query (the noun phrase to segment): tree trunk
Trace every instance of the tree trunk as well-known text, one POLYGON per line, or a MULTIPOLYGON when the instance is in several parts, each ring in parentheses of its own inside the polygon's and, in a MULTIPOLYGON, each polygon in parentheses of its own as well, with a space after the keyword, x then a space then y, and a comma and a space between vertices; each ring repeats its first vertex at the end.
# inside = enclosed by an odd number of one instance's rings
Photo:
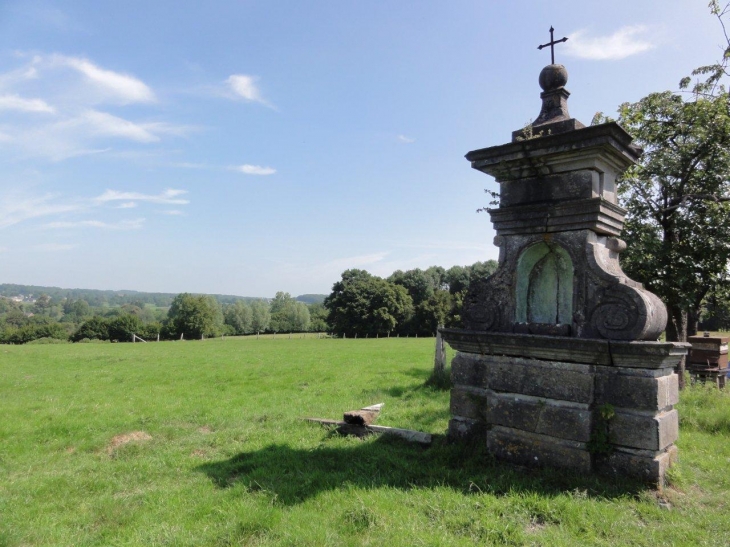
MULTIPOLYGON (((669 306, 669 319, 666 330, 666 340, 669 342, 687 342, 688 316, 687 311, 677 306, 669 306)), ((685 383, 684 379, 685 373, 685 365, 686 357, 683 356, 676 370, 678 377, 680 390, 685 387, 685 383)))
POLYGON ((700 308, 698 308, 693 310, 689 310, 688 315, 688 321, 687 332, 688 336, 693 336, 698 334, 698 330, 700 313, 700 308))

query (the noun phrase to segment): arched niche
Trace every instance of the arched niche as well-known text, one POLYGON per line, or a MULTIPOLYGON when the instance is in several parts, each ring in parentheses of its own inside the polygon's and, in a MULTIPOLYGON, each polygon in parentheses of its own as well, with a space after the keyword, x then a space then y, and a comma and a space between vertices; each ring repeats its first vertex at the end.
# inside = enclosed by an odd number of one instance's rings
POLYGON ((558 245, 540 242, 525 249, 518 260, 517 267, 516 306, 516 321, 522 323, 559 324, 571 324, 573 303, 573 263, 566 250, 558 245))

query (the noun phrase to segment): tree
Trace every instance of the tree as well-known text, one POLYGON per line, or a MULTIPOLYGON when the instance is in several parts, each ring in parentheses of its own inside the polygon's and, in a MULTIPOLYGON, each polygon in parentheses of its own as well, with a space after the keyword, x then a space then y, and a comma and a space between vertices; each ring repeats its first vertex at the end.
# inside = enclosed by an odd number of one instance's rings
POLYGON ((109 326, 107 320, 99 316, 95 316, 83 322, 74 333, 70 337, 71 342, 78 342, 84 339, 109 340, 109 326))
POLYGON ((327 318, 328 312, 322 303, 313 303, 308 305, 310 320, 309 330, 313 332, 326 332, 330 330, 330 327, 327 322, 327 318))
POLYGON ((183 334, 185 338, 198 339, 204 336, 215 336, 220 332, 223 322, 223 315, 218 302, 213 297, 206 295, 195 295, 183 292, 175 297, 168 312, 168 333, 178 337, 183 334))
POLYGON ((363 270, 351 269, 343 272, 341 280, 334 284, 332 293, 326 298, 324 304, 328 311, 328 321, 336 332, 351 335, 370 335, 383 334, 393 331, 408 320, 413 312, 413 301, 404 287, 372 275, 363 270))
POLYGON ((252 312, 250 306, 248 306, 244 300, 238 300, 232 304, 227 306, 224 311, 224 322, 232 328, 234 334, 239 335, 247 334, 251 332, 252 324, 252 312))
POLYGON ((139 334, 142 329, 142 323, 136 315, 132 314, 123 314, 109 321, 108 326, 109 340, 116 340, 120 342, 132 342, 132 334, 139 334))
POLYGON ((302 332, 308 330, 310 318, 307 306, 302 302, 297 301, 288 293, 282 292, 278 292, 272 301, 270 307, 270 328, 276 332, 302 332))
POLYGON ((270 313, 270 306, 265 300, 260 299, 258 300, 254 300, 251 304, 252 317, 251 326, 252 331, 257 333, 265 331, 269 328, 271 316, 270 313))
MULTIPOLYGON (((721 62, 694 70, 693 75, 707 75, 706 81, 696 83, 690 93, 680 94, 671 92, 653 93, 635 103, 625 103, 619 107, 619 123, 635 138, 635 142, 645 150, 638 164, 627 171, 618 185, 621 202, 628 211, 624 233, 629 247, 622 257, 622 264, 628 275, 642 282, 666 303, 669 314, 666 337, 670 341, 686 341, 688 333, 695 333, 703 300, 720 286, 725 277, 730 255, 730 97, 720 81, 727 73, 726 67, 730 54, 730 39, 721 62)), ((721 11, 717 2, 711 2, 711 9, 722 25, 728 6, 721 11)), ((683 78, 679 88, 687 90, 692 78, 683 78)))

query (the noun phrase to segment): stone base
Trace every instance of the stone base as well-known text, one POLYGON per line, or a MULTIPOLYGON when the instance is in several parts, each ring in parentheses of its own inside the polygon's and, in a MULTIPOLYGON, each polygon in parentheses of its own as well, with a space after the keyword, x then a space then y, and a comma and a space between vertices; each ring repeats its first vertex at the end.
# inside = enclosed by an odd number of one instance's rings
MULTIPOLYGON (((492 348, 499 348, 499 353, 475 353, 459 351, 452 362, 451 420, 449 424, 449 438, 456 442, 485 442, 489 452, 499 459, 523 465, 551 466, 583 473, 595 472, 617 476, 625 476, 656 484, 663 484, 666 471, 677 456, 678 416, 673 407, 678 401, 678 379, 672 368, 674 355, 679 360, 682 348, 665 344, 633 342, 619 360, 615 353, 606 359, 606 341, 596 341, 591 355, 591 341, 581 340, 572 348, 568 343, 557 352, 561 360, 536 357, 535 344, 525 344, 522 353, 513 335, 506 335, 504 340, 490 340, 492 348), (502 353, 508 348, 510 355, 502 353)), ((557 341, 538 337, 537 347, 544 346, 552 351, 557 341)), ((463 348, 463 338, 456 343, 463 348)))

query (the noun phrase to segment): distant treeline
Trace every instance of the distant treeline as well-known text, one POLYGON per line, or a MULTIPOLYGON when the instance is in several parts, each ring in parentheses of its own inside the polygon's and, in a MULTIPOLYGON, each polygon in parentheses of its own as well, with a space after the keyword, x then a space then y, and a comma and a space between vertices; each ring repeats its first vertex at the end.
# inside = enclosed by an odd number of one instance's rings
POLYGON ((338 335, 433 335, 438 325, 459 326, 463 299, 472 281, 491 275, 497 268, 495 260, 447 269, 437 266, 426 269, 398 270, 386 279, 355 269, 345 271, 329 296, 312 294, 294 297, 281 291, 271 300, 237 296, 153 293, 72 289, 8 284, 0 285, 0 343, 21 344, 31 342, 74 341, 132 341, 133 335, 146 339, 186 339, 271 332, 333 332, 338 335))
MULTIPOLYGON (((83 300, 92 307, 107 307, 123 306, 127 304, 142 305, 149 305, 166 308, 170 306, 178 293, 160 293, 123 290, 68 289, 55 287, 13 284, 0 284, 0 296, 9 298, 22 297, 24 301, 33 301, 41 295, 45 295, 59 303, 67 299, 76 300, 83 300)), ((258 297, 251 297, 231 295, 217 295, 212 295, 221 305, 231 304, 237 301, 242 300, 250 302, 261 299, 258 297)), ((305 294, 294 298, 305 303, 322 303, 326 295, 312 294, 305 294)))

